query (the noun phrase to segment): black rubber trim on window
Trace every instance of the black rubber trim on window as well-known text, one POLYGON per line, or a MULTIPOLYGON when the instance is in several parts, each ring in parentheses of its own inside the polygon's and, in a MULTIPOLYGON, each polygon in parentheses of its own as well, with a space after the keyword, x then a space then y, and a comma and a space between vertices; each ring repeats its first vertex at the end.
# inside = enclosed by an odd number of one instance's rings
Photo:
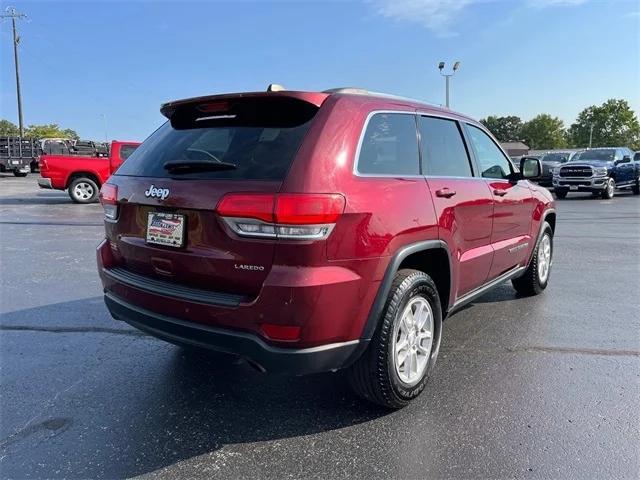
POLYGON ((245 296, 211 291, 189 287, 170 282, 152 278, 131 272, 121 267, 114 267, 116 268, 102 269, 105 275, 117 281, 138 289, 157 294, 205 304, 217 305, 229 307, 236 307, 250 299, 245 296))

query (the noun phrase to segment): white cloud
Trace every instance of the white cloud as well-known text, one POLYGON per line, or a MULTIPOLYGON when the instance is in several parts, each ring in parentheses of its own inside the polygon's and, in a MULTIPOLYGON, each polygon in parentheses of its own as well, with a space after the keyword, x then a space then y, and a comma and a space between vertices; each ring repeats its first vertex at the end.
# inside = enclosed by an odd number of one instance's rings
POLYGON ((449 26, 456 15, 469 5, 479 0, 377 0, 378 13, 388 18, 403 21, 408 21, 421 24, 427 28, 441 35, 447 35, 449 26))
POLYGON ((587 0, 528 0, 528 4, 531 6, 541 8, 547 7, 570 6, 577 6, 587 2, 587 0))
MULTIPOLYGON (((465 8, 473 4, 486 3, 498 0, 373 0, 374 5, 376 5, 378 14, 393 20, 414 22, 422 25, 428 29, 441 36, 455 35, 451 28, 454 21, 465 8)), ((528 7, 539 8, 568 6, 578 6, 590 0, 520 0, 520 4, 528 7)), ((505 3, 516 6, 518 2, 509 1, 505 3)))

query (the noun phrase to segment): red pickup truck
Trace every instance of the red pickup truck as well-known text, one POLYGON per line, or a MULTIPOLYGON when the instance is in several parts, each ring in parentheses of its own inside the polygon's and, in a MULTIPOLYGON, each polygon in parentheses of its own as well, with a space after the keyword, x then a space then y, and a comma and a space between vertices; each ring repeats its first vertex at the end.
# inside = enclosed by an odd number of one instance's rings
POLYGON ((92 157, 73 155, 41 155, 39 162, 41 178, 38 179, 38 184, 41 188, 67 190, 70 197, 75 203, 91 203, 97 201, 100 188, 116 170, 133 152, 141 144, 137 142, 132 142, 112 141, 109 157, 92 157))

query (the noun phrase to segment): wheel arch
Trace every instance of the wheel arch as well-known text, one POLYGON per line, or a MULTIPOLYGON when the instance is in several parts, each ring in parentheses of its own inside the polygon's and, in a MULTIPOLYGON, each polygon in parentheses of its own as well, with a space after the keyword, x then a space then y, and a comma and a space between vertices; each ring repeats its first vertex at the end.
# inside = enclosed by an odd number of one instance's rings
POLYGON ((549 224, 552 231, 552 235, 555 235, 556 223, 556 210, 553 208, 547 208, 542 215, 539 225, 538 232, 536 239, 530 254, 527 262, 527 266, 531 264, 538 244, 544 232, 544 228, 545 224, 549 224))
POLYGON ((396 273, 403 268, 410 268, 424 272, 431 276, 436 285, 440 298, 443 320, 449 309, 449 302, 452 289, 451 257, 449 249, 446 243, 440 240, 428 240, 404 246, 395 253, 390 260, 364 326, 361 338, 370 339, 373 335, 380 319, 396 273))
POLYGON ((99 189, 102 186, 99 177, 96 173, 89 171, 77 171, 71 173, 66 181, 65 188, 69 188, 69 187, 74 180, 78 178, 86 178, 90 179, 95 182, 99 189))

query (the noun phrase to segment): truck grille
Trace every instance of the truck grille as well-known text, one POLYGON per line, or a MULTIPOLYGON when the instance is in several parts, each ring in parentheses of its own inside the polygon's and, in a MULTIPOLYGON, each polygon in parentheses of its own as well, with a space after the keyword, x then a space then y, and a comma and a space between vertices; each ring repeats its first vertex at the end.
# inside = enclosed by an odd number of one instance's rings
POLYGON ((588 166, 569 166, 560 168, 560 177, 592 177, 592 168, 588 166))

